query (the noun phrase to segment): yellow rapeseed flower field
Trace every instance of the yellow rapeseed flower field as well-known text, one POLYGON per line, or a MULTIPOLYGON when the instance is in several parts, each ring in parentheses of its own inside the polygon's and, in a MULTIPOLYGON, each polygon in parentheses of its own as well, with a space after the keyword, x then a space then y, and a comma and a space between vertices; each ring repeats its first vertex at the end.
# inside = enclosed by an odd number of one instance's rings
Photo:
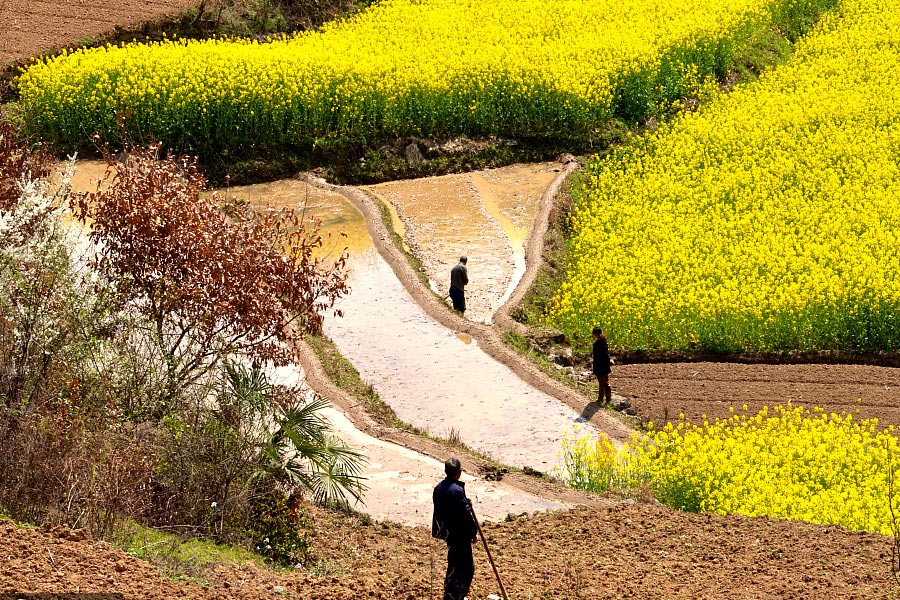
POLYGON ((719 351, 841 350, 852 351, 898 351, 900 344, 900 90, 894 78, 900 67, 900 0, 846 0, 800 42, 789 64, 766 73, 759 81, 724 94, 695 113, 686 114, 625 150, 591 164, 573 218, 572 259, 567 279, 551 306, 551 319, 565 331, 584 340, 595 322, 603 325, 614 347, 657 349, 701 348, 719 351))
POLYGON ((587 138, 613 114, 640 116, 656 103, 672 102, 712 75, 720 75, 742 39, 796 9, 830 5, 834 0, 561 0, 383 0, 354 18, 311 32, 264 43, 242 40, 176 41, 81 50, 38 62, 22 75, 19 87, 30 129, 48 139, 78 145, 95 131, 115 131, 117 112, 127 115, 131 133, 155 137, 176 148, 226 148, 241 145, 294 143, 298 138, 334 135, 365 137, 389 135, 496 134, 587 138))
POLYGON ((750 416, 740 414, 716 423, 691 424, 682 421, 634 438, 618 452, 606 438, 566 438, 563 443, 563 465, 559 472, 575 487, 596 491, 614 488, 624 489, 647 486, 660 501, 679 510, 796 519, 819 524, 834 524, 857 530, 892 534, 891 506, 900 517, 900 447, 893 428, 877 431, 877 420, 856 421, 852 415, 824 414, 819 408, 811 411, 788 404, 750 416))

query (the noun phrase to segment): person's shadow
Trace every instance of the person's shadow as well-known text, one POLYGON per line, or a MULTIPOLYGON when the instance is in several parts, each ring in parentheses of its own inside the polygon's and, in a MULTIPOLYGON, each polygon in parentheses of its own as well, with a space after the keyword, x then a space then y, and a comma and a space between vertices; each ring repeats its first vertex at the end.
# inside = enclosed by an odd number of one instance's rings
POLYGON ((585 407, 580 415, 576 418, 575 423, 582 423, 589 422, 594 415, 600 410, 600 406, 596 402, 590 401, 585 407))

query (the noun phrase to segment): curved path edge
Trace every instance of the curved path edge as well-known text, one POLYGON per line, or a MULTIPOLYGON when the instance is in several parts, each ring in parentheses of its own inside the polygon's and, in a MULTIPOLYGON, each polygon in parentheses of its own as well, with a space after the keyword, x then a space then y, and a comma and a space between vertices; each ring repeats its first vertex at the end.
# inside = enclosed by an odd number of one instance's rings
POLYGON ((558 175, 542 194, 539 200, 532 228, 525 242, 525 257, 526 269, 510 296, 497 310, 492 318, 494 323, 501 328, 524 336, 531 331, 529 327, 513 319, 509 313, 520 304, 536 279, 542 265, 542 258, 545 238, 549 225, 549 218, 557 195, 561 186, 571 175, 581 167, 576 158, 568 153, 558 159, 563 166, 558 175))
MULTIPOLYGON (((359 400, 338 387, 327 374, 312 347, 306 341, 295 341, 294 345, 298 359, 304 371, 306 383, 315 393, 327 399, 347 416, 356 428, 368 435, 409 449, 442 462, 452 455, 463 457, 467 472, 481 474, 493 471, 493 465, 485 460, 459 448, 449 446, 417 434, 377 422, 366 410, 359 400)), ((611 501, 600 496, 569 488, 561 484, 541 479, 518 472, 510 472, 502 475, 501 485, 547 500, 553 500, 573 507, 578 506, 594 507, 608 505, 611 501)))
MULTIPOLYGON (((432 292, 423 285, 404 252, 394 243, 391 233, 383 222, 381 212, 371 197, 356 188, 331 184, 322 179, 307 173, 300 173, 298 178, 318 188, 341 194, 362 213, 375 248, 392 269, 406 290, 428 316, 450 330, 465 333, 475 339, 484 352, 508 368, 527 384, 557 399, 579 413, 597 429, 606 433, 613 442, 619 445, 627 441, 633 431, 607 412, 589 406, 589 402, 584 396, 542 372, 539 368, 507 346, 497 328, 467 320, 453 312, 432 292)), ((543 195, 540 204, 545 206, 542 212, 541 228, 546 231, 550 205, 561 183, 578 166, 570 161, 543 195)), ((540 256, 540 249, 535 251, 532 247, 541 245, 544 237, 534 232, 529 238, 530 256, 540 256)), ((524 282, 519 284, 513 296, 523 295, 524 282)), ((533 281, 536 271, 531 276, 533 281)), ((539 261, 531 261, 539 265, 539 261)))

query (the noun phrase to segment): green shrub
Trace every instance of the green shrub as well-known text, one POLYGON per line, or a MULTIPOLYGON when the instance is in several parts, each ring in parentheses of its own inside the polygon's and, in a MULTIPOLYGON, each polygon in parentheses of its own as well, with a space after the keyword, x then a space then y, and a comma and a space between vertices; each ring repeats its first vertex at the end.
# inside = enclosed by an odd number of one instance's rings
POLYGON ((287 498, 279 494, 265 494, 252 501, 251 516, 251 525, 249 531, 254 551, 281 566, 293 566, 299 563, 304 563, 308 558, 309 544, 304 534, 311 526, 296 496, 287 498))

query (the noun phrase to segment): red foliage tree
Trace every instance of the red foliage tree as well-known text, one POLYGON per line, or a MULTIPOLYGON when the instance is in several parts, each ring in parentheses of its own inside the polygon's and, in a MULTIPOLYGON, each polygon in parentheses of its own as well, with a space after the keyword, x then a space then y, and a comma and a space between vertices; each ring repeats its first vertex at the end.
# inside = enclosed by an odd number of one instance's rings
POLYGON ((155 417, 163 416, 181 391, 204 377, 227 356, 241 355, 255 362, 272 361, 277 367, 293 361, 291 341, 307 332, 319 332, 324 314, 346 290, 345 254, 327 263, 314 257, 314 250, 323 244, 317 223, 305 220, 293 209, 260 212, 239 201, 226 201, 218 194, 202 195, 207 182, 192 159, 159 158, 159 145, 145 149, 133 149, 116 161, 107 154, 107 176, 94 193, 79 196, 72 209, 78 219, 91 225, 91 239, 99 245, 98 270, 113 282, 123 309, 136 311, 148 320, 151 336, 165 363, 166 379, 161 405, 154 409, 155 417))

